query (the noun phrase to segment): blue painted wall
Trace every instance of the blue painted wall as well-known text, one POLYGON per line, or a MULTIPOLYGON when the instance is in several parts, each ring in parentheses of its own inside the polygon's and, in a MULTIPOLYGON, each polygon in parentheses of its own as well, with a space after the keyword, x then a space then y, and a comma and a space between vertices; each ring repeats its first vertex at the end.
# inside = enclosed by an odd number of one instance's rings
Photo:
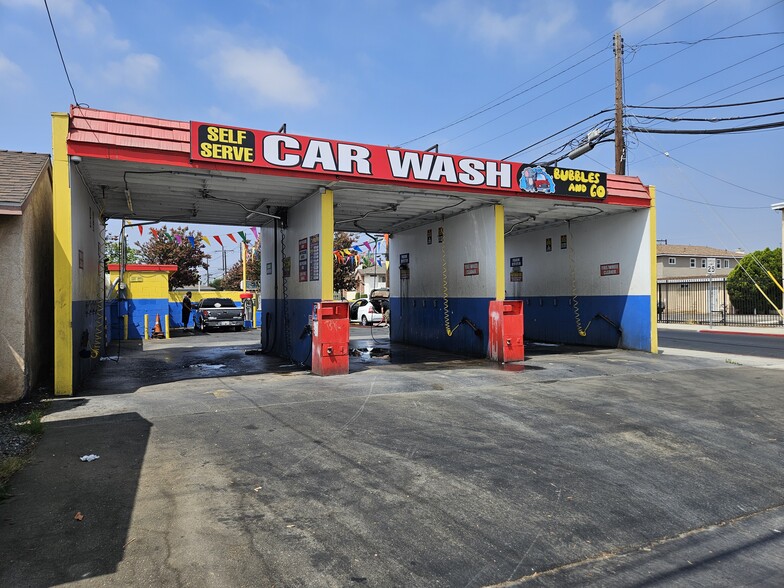
POLYGON ((391 315, 390 322, 390 337, 391 341, 435 349, 468 356, 483 357, 487 355, 488 318, 490 298, 449 298, 449 312, 451 327, 454 331, 451 337, 447 335, 444 323, 444 298, 405 298, 391 297, 390 302, 391 315), (472 328, 465 324, 454 330, 463 317, 469 319, 481 332, 481 336, 477 335, 472 328))
POLYGON ((582 327, 587 332, 585 337, 579 336, 571 296, 522 297, 517 299, 524 301, 524 333, 527 340, 544 342, 609 347, 619 347, 627 349, 651 351, 651 331, 650 296, 617 296, 578 296, 579 315, 582 327), (620 326, 623 335, 619 334, 617 329, 604 320, 596 316, 600 313, 620 326))
MULTIPOLYGON (((144 339, 144 315, 149 314, 149 330, 153 330, 155 323, 156 315, 160 313, 161 327, 165 331, 165 317, 169 311, 169 300, 165 299, 128 299, 112 303, 110 315, 111 319, 109 324, 112 339, 123 337, 123 316, 128 315, 128 339, 144 339)), ((180 324, 180 306, 178 303, 177 320, 180 324)), ((170 317, 170 329, 175 326, 171 321, 172 317, 170 317)))

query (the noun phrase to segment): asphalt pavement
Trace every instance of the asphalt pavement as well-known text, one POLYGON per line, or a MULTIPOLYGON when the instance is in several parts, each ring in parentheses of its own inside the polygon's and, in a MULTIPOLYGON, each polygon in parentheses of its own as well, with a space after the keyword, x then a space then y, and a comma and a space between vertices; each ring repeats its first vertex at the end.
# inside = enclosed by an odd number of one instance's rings
POLYGON ((0 504, 0 585, 7 586, 354 586, 745 586, 780 586, 784 575, 784 504, 782 360, 669 349, 658 355, 618 350, 528 344, 526 361, 505 365, 387 344, 382 329, 352 329, 351 374, 323 379, 278 358, 245 353, 257 347, 258 332, 187 336, 123 348, 118 362, 104 361, 82 397, 55 400, 45 420, 47 428, 30 464, 13 480, 13 498, 0 504), (89 463, 79 457, 93 453, 101 457, 89 463))

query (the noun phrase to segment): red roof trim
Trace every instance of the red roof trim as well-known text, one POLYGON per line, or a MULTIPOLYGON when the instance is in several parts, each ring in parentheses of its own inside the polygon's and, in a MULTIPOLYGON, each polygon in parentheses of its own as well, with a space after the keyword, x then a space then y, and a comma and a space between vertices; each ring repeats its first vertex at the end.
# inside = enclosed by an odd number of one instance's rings
MULTIPOLYGON (((331 182, 337 179, 341 181, 389 185, 390 181, 385 179, 338 177, 332 175, 281 169, 265 169, 236 164, 190 161, 190 123, 114 112, 71 107, 71 124, 68 140, 68 155, 160 165, 173 165, 189 168, 299 178, 331 182)), ((606 204, 641 207, 650 207, 650 192, 638 177, 607 174, 607 197, 599 202, 606 204)), ((512 197, 516 195, 507 191, 495 191, 486 187, 462 187, 459 192, 512 197)), ((559 196, 555 200, 585 204, 586 198, 559 196)), ((424 186, 415 182, 398 181, 394 184, 420 189, 424 186)), ((553 199, 550 195, 527 194, 519 193, 519 197, 530 198, 553 199)), ((454 186, 432 185, 427 188, 433 190, 455 191, 454 186)))
MULTIPOLYGON (((160 271, 175 272, 179 269, 177 265, 167 265, 145 264, 126 264, 125 271, 151 272, 160 271)), ((107 265, 110 271, 119 271, 120 267, 119 263, 112 263, 107 265)))

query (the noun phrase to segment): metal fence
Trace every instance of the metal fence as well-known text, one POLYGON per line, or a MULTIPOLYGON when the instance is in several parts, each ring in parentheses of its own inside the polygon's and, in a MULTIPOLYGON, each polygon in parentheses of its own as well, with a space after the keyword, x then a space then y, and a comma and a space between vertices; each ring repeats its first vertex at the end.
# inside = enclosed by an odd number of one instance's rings
MULTIPOLYGON (((726 278, 676 279, 661 280, 657 282, 657 299, 658 323, 681 323, 738 326, 778 326, 783 324, 782 318, 761 293, 756 292, 749 310, 741 314, 732 306, 726 285, 726 278)), ((775 302, 782 304, 780 298, 775 302)))

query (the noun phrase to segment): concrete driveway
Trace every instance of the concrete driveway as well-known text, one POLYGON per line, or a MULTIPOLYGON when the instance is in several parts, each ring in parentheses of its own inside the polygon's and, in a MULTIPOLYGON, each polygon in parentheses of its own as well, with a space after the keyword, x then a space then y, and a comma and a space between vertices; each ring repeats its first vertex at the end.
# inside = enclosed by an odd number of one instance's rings
POLYGON ((505 370, 486 362, 396 347, 384 358, 383 345, 355 330, 357 351, 350 375, 321 379, 276 358, 243 353, 259 339, 254 333, 192 337, 123 350, 118 363, 105 362, 84 397, 55 401, 33 461, 14 481, 15 497, 0 504, 0 586, 46 586, 71 582, 80 586, 448 586, 585 585, 608 586, 781 585, 784 574, 783 361, 713 356, 653 355, 615 350, 579 350, 530 345, 526 362, 505 370), (80 455, 101 455, 87 464, 80 455), (265 372, 249 375, 240 365, 265 372))

